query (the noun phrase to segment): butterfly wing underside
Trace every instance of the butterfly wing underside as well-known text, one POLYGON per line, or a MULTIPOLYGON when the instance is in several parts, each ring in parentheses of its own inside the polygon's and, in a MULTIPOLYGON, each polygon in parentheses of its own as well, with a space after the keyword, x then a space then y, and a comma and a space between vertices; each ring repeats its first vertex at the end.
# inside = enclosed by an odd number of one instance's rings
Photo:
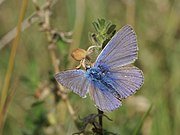
POLYGON ((58 73, 55 75, 55 79, 63 86, 71 90, 82 97, 84 97, 86 95, 88 88, 89 84, 86 78, 85 77, 85 71, 81 70, 69 70, 65 71, 58 73))

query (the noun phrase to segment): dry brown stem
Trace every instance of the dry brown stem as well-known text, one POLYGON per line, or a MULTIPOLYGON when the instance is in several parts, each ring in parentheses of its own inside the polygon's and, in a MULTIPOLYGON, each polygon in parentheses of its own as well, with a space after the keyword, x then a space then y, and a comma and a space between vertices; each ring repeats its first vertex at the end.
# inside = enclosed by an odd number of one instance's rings
MULTIPOLYGON (((60 72, 59 66, 60 62, 60 61, 56 54, 56 44, 57 40, 53 38, 55 37, 54 34, 58 34, 61 38, 63 41, 68 43, 72 41, 64 36, 71 34, 72 33, 65 33, 56 31, 54 28, 52 28, 50 21, 51 10, 51 6, 54 1, 52 0, 47 0, 44 7, 42 8, 38 5, 37 0, 33 0, 34 6, 35 4, 36 11, 37 17, 38 15, 39 20, 41 20, 40 25, 41 30, 45 33, 49 44, 48 47, 52 63, 55 74, 56 73, 60 72)), ((73 108, 70 102, 69 101, 68 96, 64 89, 62 85, 58 85, 57 83, 59 89, 58 91, 58 95, 59 95, 66 105, 70 114, 75 122, 76 118, 77 120, 77 117, 73 108)))

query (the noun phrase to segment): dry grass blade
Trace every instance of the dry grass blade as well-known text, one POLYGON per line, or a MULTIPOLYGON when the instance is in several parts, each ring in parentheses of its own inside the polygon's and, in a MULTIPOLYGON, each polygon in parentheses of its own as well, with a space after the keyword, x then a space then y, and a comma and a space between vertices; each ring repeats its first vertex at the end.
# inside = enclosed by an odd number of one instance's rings
MULTIPOLYGON (((4 36, 1 38, 0 43, 0 50, 11 41, 13 40, 16 35, 17 29, 17 27, 14 28, 10 31, 4 36)), ((31 16, 24 20, 22 24, 22 28, 21 31, 23 31, 29 27, 32 26, 30 25, 37 21, 37 18, 32 18, 36 15, 35 14, 34 12, 31 16), (31 20, 31 21, 28 20, 32 19, 31 20)))
POLYGON ((5 78, 4 84, 1 95, 0 100, 1 101, 0 104, 0 133, 2 133, 4 123, 5 119, 4 118, 4 113, 6 112, 3 112, 5 105, 6 99, 7 101, 8 91, 9 87, 12 74, 12 73, 14 66, 15 59, 16 53, 18 46, 19 43, 21 30, 22 26, 22 22, 24 18, 28 3, 28 0, 24 0, 22 3, 22 7, 20 11, 20 14, 18 22, 16 37, 13 43, 12 50, 11 50, 9 62, 7 72, 5 78))
MULTIPOLYGON (((15 38, 16 35, 17 27, 14 28, 6 34, 0 39, 0 50, 2 49, 15 38)), ((21 31, 23 31, 30 27, 32 24, 38 21, 38 18, 36 18, 36 12, 33 12, 31 15, 22 22, 22 27, 21 31)), ((51 4, 51 8, 52 7, 56 4, 57 0, 56 0, 51 4)), ((46 6, 45 4, 40 7, 40 8, 44 8, 46 6)), ((1 5, 1 0, 0 3, 1 5)), ((3 0, 2 1, 3 3, 3 0)))
POLYGON ((149 115, 150 112, 152 108, 152 104, 147 111, 143 116, 141 120, 138 124, 134 131, 133 135, 139 135, 140 133, 140 131, 145 120, 149 115))
MULTIPOLYGON (((70 55, 71 53, 73 50, 74 49, 79 47, 80 43, 81 35, 82 37, 83 28, 85 20, 85 12, 86 10, 85 5, 85 1, 83 0, 77 0, 76 3, 76 15, 75 19, 76 18, 73 31, 73 38, 72 36, 73 41, 70 46, 69 53, 70 55)), ((71 61, 69 64, 69 67, 73 67, 75 63, 75 61, 72 61, 72 58, 73 57, 69 56, 69 61, 71 61)))
POLYGON ((0 6, 4 1, 6 0, 0 0, 0 6))

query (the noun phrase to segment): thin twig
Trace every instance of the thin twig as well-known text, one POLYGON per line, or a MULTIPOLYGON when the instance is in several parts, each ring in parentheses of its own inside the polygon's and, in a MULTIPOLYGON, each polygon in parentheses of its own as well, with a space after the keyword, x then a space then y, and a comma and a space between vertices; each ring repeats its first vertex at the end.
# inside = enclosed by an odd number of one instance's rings
POLYGON ((100 135, 103 135, 103 114, 104 112, 98 109, 98 115, 99 119, 100 131, 100 135))
MULTIPOLYGON (((33 0, 34 4, 35 5, 37 14, 40 20, 42 21, 40 25, 43 32, 44 31, 45 33, 49 43, 48 47, 52 63, 55 74, 56 73, 60 72, 59 67, 60 62, 56 54, 56 40, 54 40, 54 30, 55 31, 51 26, 50 21, 51 7, 53 0, 47 0, 44 8, 40 8, 36 0, 33 0)), ((58 93, 66 105, 68 109, 68 110, 74 121, 78 118, 77 117, 73 108, 68 99, 68 97, 64 90, 64 89, 62 85, 58 85, 59 90, 58 93)), ((69 39, 65 39, 65 37, 62 37, 60 38, 66 42, 69 42, 69 39)), ((59 34, 59 36, 62 36, 64 34, 59 34)), ((55 32, 55 33, 59 33, 60 32, 55 32)))

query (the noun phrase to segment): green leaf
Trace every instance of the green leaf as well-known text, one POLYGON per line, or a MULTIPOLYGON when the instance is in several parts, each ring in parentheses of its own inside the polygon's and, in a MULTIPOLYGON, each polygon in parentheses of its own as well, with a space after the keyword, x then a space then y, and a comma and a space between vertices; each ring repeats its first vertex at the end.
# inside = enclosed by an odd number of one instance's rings
POLYGON ((96 31, 99 32, 100 27, 99 26, 97 22, 94 22, 92 23, 96 31))
POLYGON ((107 31, 107 34, 111 34, 115 29, 116 27, 117 26, 113 24, 110 26, 109 27, 107 31))

